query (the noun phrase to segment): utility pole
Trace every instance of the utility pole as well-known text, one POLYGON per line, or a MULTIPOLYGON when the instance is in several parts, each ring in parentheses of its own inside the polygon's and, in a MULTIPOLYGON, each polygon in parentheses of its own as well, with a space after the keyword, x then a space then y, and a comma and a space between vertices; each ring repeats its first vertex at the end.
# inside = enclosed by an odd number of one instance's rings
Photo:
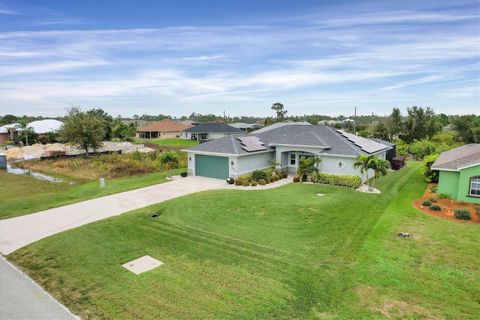
POLYGON ((354 107, 354 115, 353 128, 353 132, 356 136, 356 113, 357 109, 358 108, 354 107))

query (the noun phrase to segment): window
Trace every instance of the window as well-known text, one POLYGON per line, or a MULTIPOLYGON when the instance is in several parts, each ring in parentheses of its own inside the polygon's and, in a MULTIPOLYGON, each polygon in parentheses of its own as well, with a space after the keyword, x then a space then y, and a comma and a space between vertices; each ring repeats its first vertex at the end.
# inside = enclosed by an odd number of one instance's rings
POLYGON ((197 135, 194 133, 191 134, 191 139, 194 140, 198 139, 197 138, 197 135))
POLYGON ((296 154, 290 154, 290 163, 291 165, 295 165, 296 163, 296 154))
POLYGON ((476 197, 480 197, 480 176, 475 176, 477 177, 472 177, 470 180, 470 186, 469 195, 472 196, 476 197))

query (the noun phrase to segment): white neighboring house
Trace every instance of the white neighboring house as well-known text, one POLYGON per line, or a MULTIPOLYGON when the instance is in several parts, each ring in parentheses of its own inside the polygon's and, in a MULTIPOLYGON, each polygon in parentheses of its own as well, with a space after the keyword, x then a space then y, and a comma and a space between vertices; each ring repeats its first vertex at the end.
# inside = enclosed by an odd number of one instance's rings
POLYGON ((181 136, 182 139, 205 141, 217 139, 232 135, 236 135, 245 133, 240 129, 236 128, 221 122, 212 122, 208 123, 201 123, 197 125, 182 131, 181 136))
POLYGON ((188 153, 188 171, 190 175, 195 175, 223 179, 230 177, 236 177, 258 169, 272 167, 274 163, 286 171, 292 173, 296 173, 301 159, 317 156, 322 160, 318 165, 319 172, 341 175, 356 175, 365 180, 359 169, 355 169, 353 165, 359 155, 364 154, 373 154, 382 159, 386 159, 386 153, 393 146, 384 144, 323 125, 312 125, 304 123, 279 123, 247 134, 225 137, 194 146, 184 150, 188 153))
POLYGON ((46 119, 42 120, 35 121, 28 123, 27 128, 31 128, 36 134, 41 135, 53 132, 58 132, 63 125, 63 123, 57 120, 53 119, 46 119))

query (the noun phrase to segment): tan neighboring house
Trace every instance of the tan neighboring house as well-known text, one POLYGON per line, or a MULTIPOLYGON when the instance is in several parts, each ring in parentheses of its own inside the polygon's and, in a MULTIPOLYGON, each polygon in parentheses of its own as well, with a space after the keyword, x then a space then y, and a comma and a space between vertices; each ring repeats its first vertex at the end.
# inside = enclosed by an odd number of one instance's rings
POLYGON ((175 138, 180 137, 182 131, 192 127, 191 125, 185 125, 173 120, 169 119, 165 119, 160 121, 152 123, 143 127, 142 127, 137 130, 137 135, 139 138, 156 139, 175 138))

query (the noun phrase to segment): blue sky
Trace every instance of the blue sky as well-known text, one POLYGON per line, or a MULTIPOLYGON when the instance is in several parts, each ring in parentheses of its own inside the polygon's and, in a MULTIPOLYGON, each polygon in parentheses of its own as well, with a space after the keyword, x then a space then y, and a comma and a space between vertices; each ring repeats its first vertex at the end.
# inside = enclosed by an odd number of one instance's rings
POLYGON ((433 107, 437 112, 454 113, 480 113, 480 1, 288 1, 284 0, 268 1, 64 1, 0 1, 0 114, 63 115, 68 106, 99 107, 114 115, 154 114, 187 115, 193 112, 238 115, 270 116, 272 102, 283 102, 291 114, 305 114, 350 115, 355 105, 361 114, 389 114, 393 107, 405 108, 414 105, 433 107))

